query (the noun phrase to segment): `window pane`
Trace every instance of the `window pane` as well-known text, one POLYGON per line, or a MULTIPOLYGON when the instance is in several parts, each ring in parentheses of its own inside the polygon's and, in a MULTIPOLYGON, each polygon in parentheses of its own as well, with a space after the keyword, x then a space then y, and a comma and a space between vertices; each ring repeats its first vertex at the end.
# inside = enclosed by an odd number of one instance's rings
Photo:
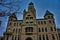
POLYGON ((50 30, 53 31, 53 29, 54 28, 50 27, 50 30))
POLYGON ((43 36, 43 40, 45 40, 44 34, 43 36))
POLYGON ((38 21, 39 26, 40 25, 40 21, 38 21))
POLYGON ((46 40, 50 40, 48 38, 48 35, 46 35, 46 40))
POLYGON ((41 40, 41 34, 39 37, 39 40, 41 40))
POLYGON ((56 31, 56 27, 54 27, 55 32, 56 31))
POLYGON ((30 16, 32 15, 27 15, 30 16))
POLYGON ((46 24, 46 21, 44 21, 44 24, 46 24))
POLYGON ((49 22, 50 23, 51 23, 50 19, 49 22))
POLYGON ((39 27, 39 32, 41 32, 40 28, 39 27))
POLYGON ((31 27, 27 27, 25 30, 25 32, 33 32, 33 28, 31 27))
POLYGON ((33 17, 30 17, 30 19, 33 19, 33 17))
POLYGON ((47 32, 47 28, 45 28, 46 33, 47 32))
POLYGON ((42 32, 44 32, 44 29, 42 27, 42 32))
POLYGON ((14 23, 14 26, 16 26, 16 23, 14 23))
POLYGON ((29 17, 26 17, 26 19, 29 19, 29 17))
POLYGON ((51 16, 48 16, 48 20, 50 17, 51 16))
POLYGON ((20 35, 18 35, 18 40, 20 40, 20 35))
POLYGON ((43 21, 41 21, 41 24, 43 24, 43 21))
POLYGON ((52 36, 52 40, 55 40, 55 38, 53 34, 52 36))

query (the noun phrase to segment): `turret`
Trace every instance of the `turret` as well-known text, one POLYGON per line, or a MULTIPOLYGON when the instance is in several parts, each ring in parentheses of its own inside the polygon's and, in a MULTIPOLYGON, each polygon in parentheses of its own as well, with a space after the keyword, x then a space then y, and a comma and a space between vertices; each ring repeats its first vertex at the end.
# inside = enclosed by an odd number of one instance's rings
POLYGON ((24 9, 23 14, 23 20, 26 14, 26 9, 24 9))
POLYGON ((34 5, 31 1, 28 6, 28 12, 32 12, 32 13, 36 18, 36 11, 34 7, 34 5))
POLYGON ((45 19, 55 19, 53 17, 54 15, 50 12, 47 10, 44 16, 45 19))
POLYGON ((9 16, 9 21, 13 21, 17 20, 17 18, 14 12, 13 14, 9 16))

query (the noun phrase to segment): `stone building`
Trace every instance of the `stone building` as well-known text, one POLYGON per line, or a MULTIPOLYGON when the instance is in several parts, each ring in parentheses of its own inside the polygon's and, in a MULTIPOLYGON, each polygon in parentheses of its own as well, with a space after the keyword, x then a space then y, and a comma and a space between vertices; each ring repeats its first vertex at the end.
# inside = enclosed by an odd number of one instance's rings
POLYGON ((59 37, 59 40, 60 40, 60 28, 57 28, 58 33, 59 37))
POLYGON ((6 32, 4 32, 4 40, 59 40, 58 33, 56 27, 56 25, 54 19, 54 15, 50 12, 47 10, 44 16, 44 18, 40 19, 36 19, 36 8, 35 10, 34 5, 31 1, 31 4, 30 2, 28 6, 28 10, 27 12, 24 8, 23 15, 23 19, 21 20, 17 20, 17 18, 14 12, 11 16, 9 16, 8 24, 7 25, 6 32))

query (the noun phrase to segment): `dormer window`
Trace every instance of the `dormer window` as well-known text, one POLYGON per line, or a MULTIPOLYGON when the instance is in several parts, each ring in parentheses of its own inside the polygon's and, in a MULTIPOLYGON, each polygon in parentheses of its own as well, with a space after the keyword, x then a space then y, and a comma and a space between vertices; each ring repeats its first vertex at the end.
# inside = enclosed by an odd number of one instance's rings
POLYGON ((53 18, 53 16, 50 17, 53 18))
POLYGON ((48 20, 50 17, 51 16, 48 16, 48 20))
POLYGON ((49 23, 51 23, 51 20, 49 20, 49 23))

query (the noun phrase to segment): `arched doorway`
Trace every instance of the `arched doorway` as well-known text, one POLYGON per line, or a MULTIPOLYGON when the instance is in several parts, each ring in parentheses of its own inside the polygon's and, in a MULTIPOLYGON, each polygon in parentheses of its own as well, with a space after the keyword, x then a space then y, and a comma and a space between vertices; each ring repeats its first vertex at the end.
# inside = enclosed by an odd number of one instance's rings
POLYGON ((25 40, 31 40, 33 39, 29 37, 25 40))

